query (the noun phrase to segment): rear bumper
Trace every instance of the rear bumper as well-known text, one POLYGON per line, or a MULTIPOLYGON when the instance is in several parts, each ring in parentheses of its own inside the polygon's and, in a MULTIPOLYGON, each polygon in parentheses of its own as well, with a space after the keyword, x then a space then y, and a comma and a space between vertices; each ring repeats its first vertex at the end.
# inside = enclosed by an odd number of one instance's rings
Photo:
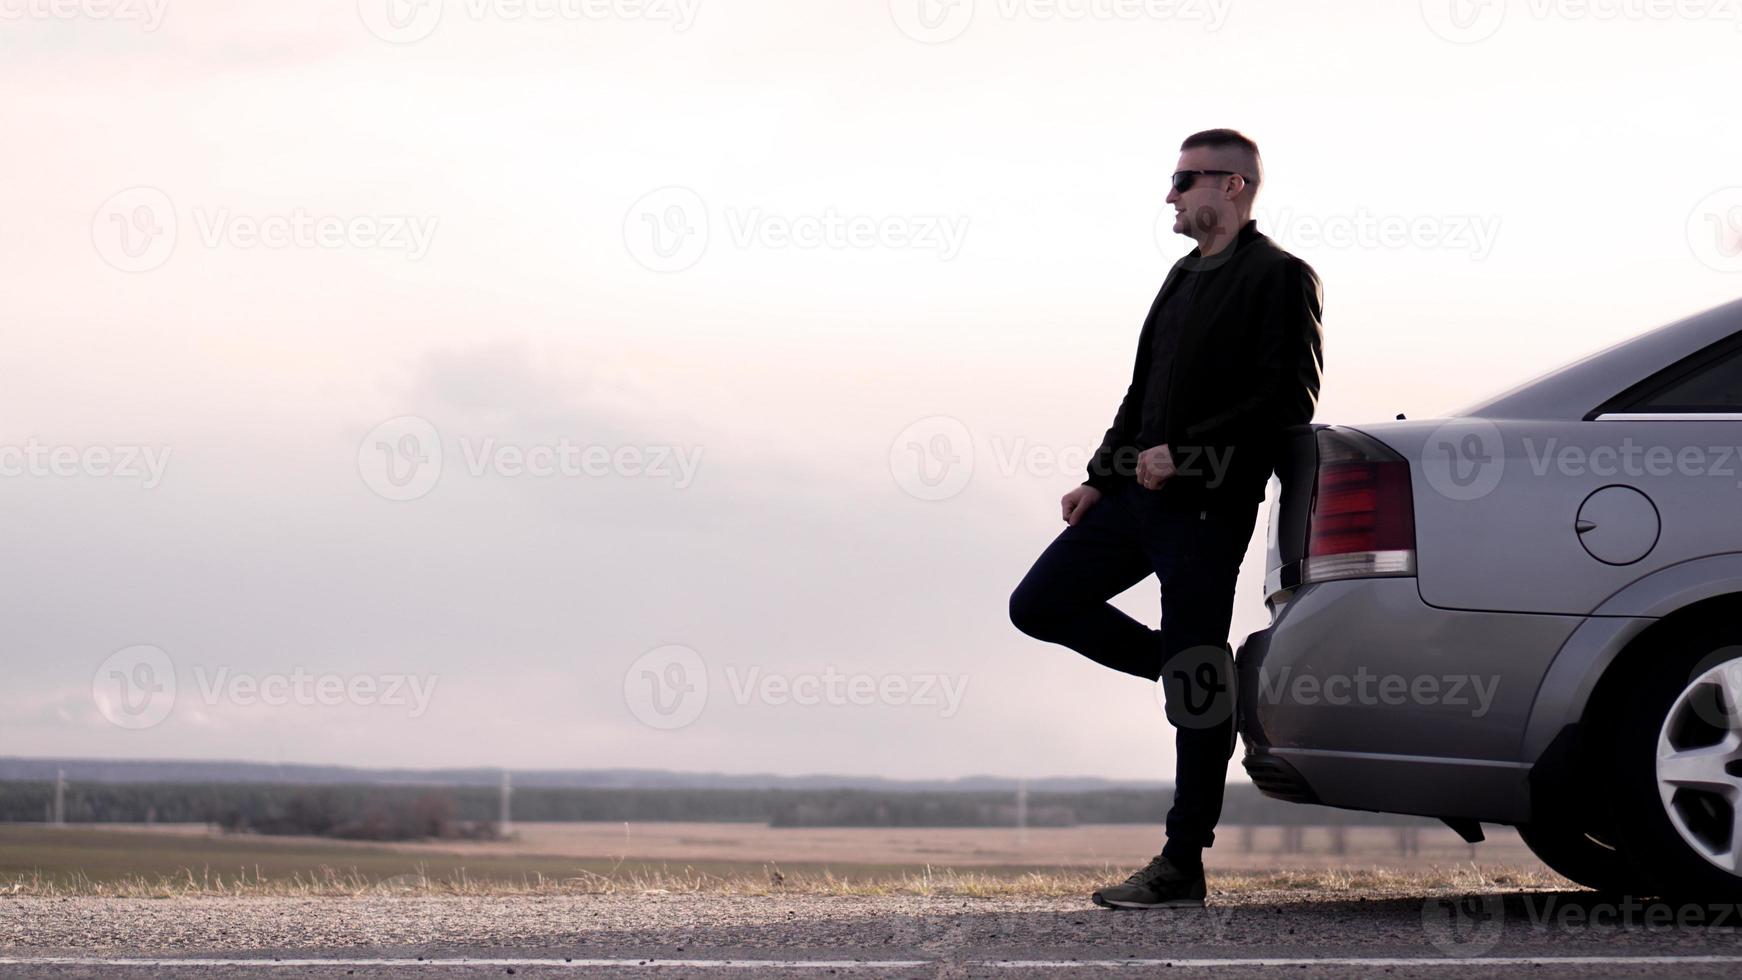
POLYGON ((1249 748, 1242 762, 1257 788, 1267 795, 1290 802, 1313 803, 1340 808, 1426 816, 1441 819, 1463 818, 1484 822, 1517 824, 1529 821, 1531 794, 1531 767, 1524 764, 1461 759, 1377 755, 1361 753, 1324 753, 1305 750, 1249 748))
POLYGON ((1515 823, 1528 819, 1532 760, 1522 757, 1523 736, 1542 679, 1559 648, 1583 618, 1438 609, 1422 602, 1414 578, 1377 578, 1328 582, 1302 587, 1277 613, 1271 627, 1248 636, 1238 652, 1239 729, 1246 748, 1245 767, 1260 790, 1276 798, 1348 808, 1515 823))

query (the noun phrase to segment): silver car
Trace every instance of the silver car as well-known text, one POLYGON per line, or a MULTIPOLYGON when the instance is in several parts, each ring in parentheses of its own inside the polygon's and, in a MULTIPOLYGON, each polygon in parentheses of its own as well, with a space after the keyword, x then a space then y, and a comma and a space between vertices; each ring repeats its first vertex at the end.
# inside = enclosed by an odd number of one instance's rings
POLYGON ((1481 840, 1480 822, 1514 825, 1543 862, 1582 885, 1624 893, 1742 899, 1742 301, 1625 341, 1446 418, 1293 429, 1274 487, 1265 589, 1272 624, 1246 638, 1237 656, 1244 766, 1262 792, 1286 800, 1440 818, 1471 840, 1481 840))

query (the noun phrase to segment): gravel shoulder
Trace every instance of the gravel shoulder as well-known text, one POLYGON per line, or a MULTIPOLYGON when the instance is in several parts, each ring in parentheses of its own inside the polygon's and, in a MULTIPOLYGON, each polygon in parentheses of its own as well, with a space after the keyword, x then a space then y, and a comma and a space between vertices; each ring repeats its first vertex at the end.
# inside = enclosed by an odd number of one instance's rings
MULTIPOLYGON (((1003 960, 1315 957, 1636 956, 1742 955, 1742 922, 1719 919, 1719 909, 1656 922, 1646 906, 1631 912, 1586 892, 1544 890, 1420 896, 1249 892, 1215 897, 1205 910, 1140 913, 1104 911, 1076 898, 1022 897, 677 894, 450 897, 183 897, 175 898, 15 897, 0 899, 0 955, 15 957, 235 956, 528 957, 636 959, 729 958, 809 960, 912 959, 937 966, 1003 960)), ((1742 963, 1729 963, 1720 975, 1742 974, 1742 963)))

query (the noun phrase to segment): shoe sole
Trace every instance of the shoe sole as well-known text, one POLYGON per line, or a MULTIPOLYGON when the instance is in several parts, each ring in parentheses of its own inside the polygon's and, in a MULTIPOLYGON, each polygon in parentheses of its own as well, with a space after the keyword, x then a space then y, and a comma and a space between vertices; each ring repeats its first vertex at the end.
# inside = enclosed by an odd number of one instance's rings
POLYGON ((1139 903, 1104 899, 1100 893, 1095 893, 1092 897, 1092 902, 1098 906, 1116 910, 1120 909, 1141 910, 1199 908, 1205 907, 1204 899, 1178 899, 1157 903, 1139 903))

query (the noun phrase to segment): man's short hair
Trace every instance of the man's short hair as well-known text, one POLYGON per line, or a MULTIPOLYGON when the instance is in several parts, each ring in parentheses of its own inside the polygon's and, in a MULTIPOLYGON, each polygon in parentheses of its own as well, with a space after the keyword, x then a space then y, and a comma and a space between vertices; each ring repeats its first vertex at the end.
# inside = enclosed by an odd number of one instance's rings
POLYGON ((1181 144, 1180 151, 1203 147, 1219 150, 1234 151, 1249 160, 1250 172, 1245 175, 1254 189, 1263 180, 1263 166, 1258 146, 1253 140, 1234 129, 1213 129, 1194 133, 1181 144))

